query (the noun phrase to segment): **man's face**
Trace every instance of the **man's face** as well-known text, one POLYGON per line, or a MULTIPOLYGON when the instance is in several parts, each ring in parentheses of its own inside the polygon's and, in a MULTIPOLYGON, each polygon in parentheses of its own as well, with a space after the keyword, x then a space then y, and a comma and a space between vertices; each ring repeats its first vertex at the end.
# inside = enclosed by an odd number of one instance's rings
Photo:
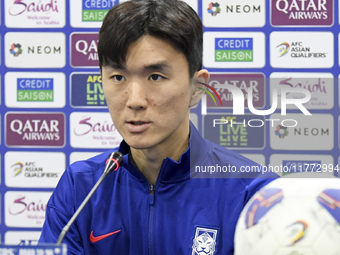
POLYGON ((137 41, 130 45, 126 57, 126 62, 123 68, 116 66, 106 66, 102 67, 102 78, 104 91, 111 116, 116 127, 126 142, 134 149, 147 149, 156 148, 162 150, 167 149, 179 143, 182 144, 184 139, 188 139, 189 129, 189 112, 191 93, 188 63, 184 54, 178 51, 165 41, 149 36, 143 36, 137 41))

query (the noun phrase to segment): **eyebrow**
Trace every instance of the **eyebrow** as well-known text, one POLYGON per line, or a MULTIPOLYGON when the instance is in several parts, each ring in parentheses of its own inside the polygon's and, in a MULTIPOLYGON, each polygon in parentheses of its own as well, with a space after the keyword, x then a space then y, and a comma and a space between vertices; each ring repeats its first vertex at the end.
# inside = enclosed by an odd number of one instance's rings
POLYGON ((114 69, 120 70, 124 70, 126 69, 125 66, 120 63, 112 62, 111 62, 106 66, 108 66, 114 69))
POLYGON ((172 69, 170 65, 167 61, 162 61, 160 62, 159 62, 152 64, 144 66, 145 71, 146 70, 161 71, 168 71, 172 69))
MULTIPOLYGON (((161 61, 152 64, 146 65, 144 66, 144 70, 151 71, 158 71, 163 72, 170 71, 172 68, 170 64, 166 61, 161 61)), ((116 70, 126 70, 126 68, 123 64, 119 63, 112 62, 108 64, 108 66, 116 70)))

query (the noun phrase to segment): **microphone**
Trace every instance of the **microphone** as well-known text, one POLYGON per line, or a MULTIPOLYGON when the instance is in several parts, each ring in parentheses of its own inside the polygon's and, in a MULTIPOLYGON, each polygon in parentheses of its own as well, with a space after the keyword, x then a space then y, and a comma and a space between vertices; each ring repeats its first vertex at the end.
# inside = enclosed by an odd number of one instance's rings
POLYGON ((120 165, 123 161, 123 155, 122 153, 117 151, 110 154, 108 158, 105 163, 106 165, 104 172, 100 178, 97 182, 83 201, 72 217, 62 230, 57 241, 57 245, 60 245, 64 238, 66 234, 69 230, 71 226, 79 215, 92 196, 104 179, 110 172, 115 171, 119 168, 120 165))

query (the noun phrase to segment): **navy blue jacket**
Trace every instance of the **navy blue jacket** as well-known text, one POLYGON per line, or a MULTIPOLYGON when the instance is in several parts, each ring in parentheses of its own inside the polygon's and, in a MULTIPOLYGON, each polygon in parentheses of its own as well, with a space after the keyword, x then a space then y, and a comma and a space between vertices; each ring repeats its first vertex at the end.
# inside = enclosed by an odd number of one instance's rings
MULTIPOLYGON (((212 175, 205 173, 197 173, 197 166, 226 166, 230 165, 238 167, 257 164, 236 153, 203 139, 192 124, 188 150, 181 157, 179 162, 165 157, 155 186, 150 185, 147 180, 135 166, 130 162, 128 157, 129 147, 123 140, 118 150, 124 154, 124 162, 118 170, 109 174, 79 216, 62 242, 67 243, 69 254, 112 254, 123 255, 151 254, 160 255, 233 254, 233 241, 236 224, 239 216, 244 206, 254 193, 277 176, 269 174, 269 178, 234 178, 244 176, 234 173, 226 178, 204 178, 212 175)), ((39 243, 55 243, 62 229, 102 174, 105 167, 105 161, 112 150, 88 160, 77 162, 68 167, 59 182, 47 205, 45 222, 39 243)))

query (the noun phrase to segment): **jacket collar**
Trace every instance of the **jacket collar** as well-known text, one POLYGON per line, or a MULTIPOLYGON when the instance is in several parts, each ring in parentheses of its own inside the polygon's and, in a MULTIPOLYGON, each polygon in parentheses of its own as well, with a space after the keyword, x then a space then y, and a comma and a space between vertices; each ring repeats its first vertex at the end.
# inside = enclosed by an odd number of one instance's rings
MULTIPOLYGON (((181 182, 190 179, 190 170, 194 169, 195 165, 200 165, 200 162, 203 162, 208 155, 210 148, 211 144, 204 139, 202 137, 194 125, 190 121, 190 129, 189 144, 188 148, 181 156, 178 163, 171 158, 167 157, 164 159, 161 167, 157 182, 166 183, 172 183, 181 182)), ((146 181, 146 179, 138 169, 131 161, 128 156, 130 149, 129 145, 123 140, 120 145, 119 150, 124 156, 124 161, 123 166, 134 176, 141 181, 146 181)))

